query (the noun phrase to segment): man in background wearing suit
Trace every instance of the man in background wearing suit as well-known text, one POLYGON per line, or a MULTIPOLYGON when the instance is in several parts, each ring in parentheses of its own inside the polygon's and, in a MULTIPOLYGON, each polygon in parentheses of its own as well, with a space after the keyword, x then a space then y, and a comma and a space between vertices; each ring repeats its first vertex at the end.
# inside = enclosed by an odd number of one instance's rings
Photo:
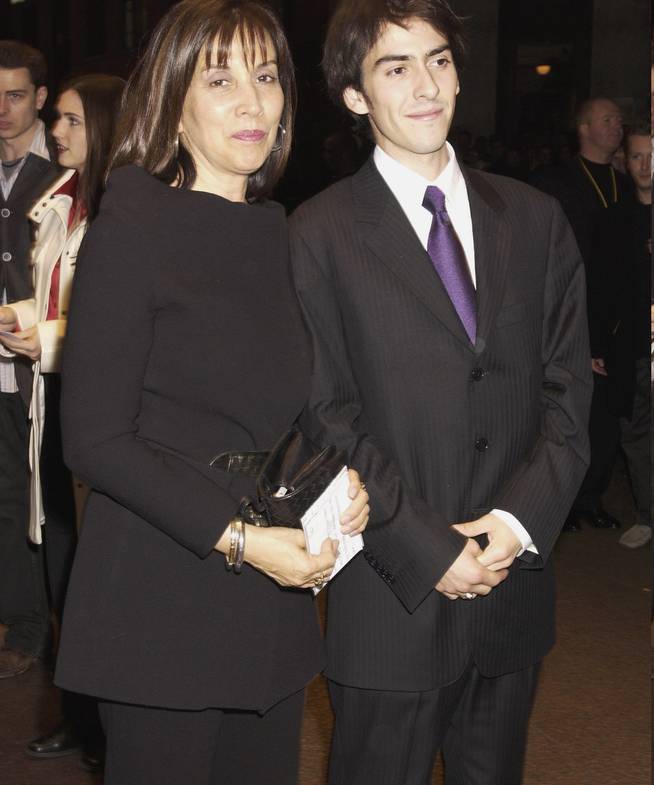
POLYGON ((300 206, 290 222, 295 283, 314 345, 313 387, 302 425, 318 442, 338 444, 367 481, 372 511, 364 551, 330 585, 327 634, 329 687, 335 718, 329 785, 428 785, 437 750, 444 749, 447 785, 517 785, 521 780, 526 734, 540 662, 554 642, 554 585, 550 554, 588 463, 587 420, 591 388, 583 270, 572 232, 555 200, 521 183, 460 167, 446 139, 453 117, 464 50, 462 22, 442 0, 344 0, 331 22, 323 63, 331 96, 369 127, 376 144, 373 156, 359 171, 300 206))
MULTIPOLYGON (((43 652, 49 629, 49 617, 41 556, 27 540, 29 492, 27 407, 31 396, 31 363, 0 355, 0 621, 8 625, 4 646, 0 652, 0 680, 25 672, 43 652)), ((52 162, 45 126, 38 115, 47 97, 45 60, 40 52, 19 41, 0 41, 0 305, 32 297, 32 279, 30 263, 31 234, 27 213, 38 198, 57 175, 58 169, 52 162)))

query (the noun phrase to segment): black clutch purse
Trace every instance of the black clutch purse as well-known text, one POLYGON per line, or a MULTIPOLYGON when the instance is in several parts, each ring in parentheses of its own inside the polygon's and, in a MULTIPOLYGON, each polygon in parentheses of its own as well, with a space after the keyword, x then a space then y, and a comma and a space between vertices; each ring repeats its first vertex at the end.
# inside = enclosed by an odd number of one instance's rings
POLYGON ((301 528, 301 519, 305 512, 325 490, 346 464, 345 453, 331 446, 320 449, 295 426, 283 435, 270 451, 228 452, 217 455, 209 465, 230 472, 256 477, 256 500, 246 496, 242 501, 238 513, 246 522, 261 526, 281 526, 301 528))

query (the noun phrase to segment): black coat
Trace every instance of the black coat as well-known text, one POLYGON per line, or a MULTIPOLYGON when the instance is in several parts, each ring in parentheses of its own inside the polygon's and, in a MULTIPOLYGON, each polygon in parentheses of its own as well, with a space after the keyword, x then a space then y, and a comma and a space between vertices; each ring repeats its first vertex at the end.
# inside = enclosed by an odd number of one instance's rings
POLYGON ((597 227, 587 268, 590 340, 592 357, 605 359, 608 374, 607 383, 608 403, 613 414, 631 418, 636 385, 636 362, 649 356, 649 329, 651 253, 651 206, 639 204, 635 199, 611 207, 604 215, 604 219, 597 227))
POLYGON ((113 173, 98 216, 88 232, 79 255, 64 357, 62 416, 65 457, 71 469, 92 486, 67 596, 56 680, 62 687, 128 703, 190 709, 213 707, 264 709, 303 687, 322 667, 322 647, 311 593, 284 589, 245 564, 241 576, 226 572, 224 558, 213 549, 244 495, 254 492, 253 481, 208 467, 212 457, 226 450, 268 449, 298 415, 308 394, 309 348, 290 279, 285 216, 279 204, 241 205, 210 194, 173 189, 134 166, 113 173))
MULTIPOLYGON (((582 168, 578 156, 566 163, 542 168, 533 174, 530 184, 554 197, 559 201, 572 228, 584 262, 587 263, 591 257, 594 234, 599 224, 605 219, 605 210, 592 183, 582 168)), ((634 194, 634 188, 631 179, 621 172, 614 170, 617 192, 617 204, 632 201, 634 194)))
MULTIPOLYGON (((29 153, 6 201, 0 189, 0 294, 6 289, 8 303, 33 297, 32 274, 30 263, 30 252, 33 239, 33 235, 27 215, 36 201, 53 182, 61 171, 56 164, 33 153, 29 153)), ((24 401, 28 406, 31 396, 31 363, 23 358, 16 358, 15 367, 19 388, 24 401)))
POLYGON ((490 676, 517 670, 541 659, 554 641, 554 585, 550 554, 585 471, 588 462, 587 419, 591 389, 583 269, 570 227, 554 200, 517 181, 473 171, 465 171, 474 233, 479 314, 476 346, 472 347, 428 256, 388 186, 371 160, 357 173, 302 205, 291 218, 291 251, 296 286, 313 341, 315 359, 311 397, 302 425, 317 439, 344 447, 367 485, 371 501, 371 521, 364 535, 365 552, 339 574, 329 588, 327 676, 340 683, 371 689, 428 690, 455 680, 472 657, 482 673, 490 676), (432 588, 461 552, 465 542, 449 525, 474 519, 494 508, 512 512, 529 532, 540 554, 516 560, 506 581, 486 597, 470 602, 450 602, 432 588))

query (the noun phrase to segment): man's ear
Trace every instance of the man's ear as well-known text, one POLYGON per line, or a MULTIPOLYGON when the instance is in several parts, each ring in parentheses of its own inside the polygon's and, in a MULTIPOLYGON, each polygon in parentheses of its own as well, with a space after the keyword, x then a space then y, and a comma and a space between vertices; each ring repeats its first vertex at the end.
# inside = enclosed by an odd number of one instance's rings
POLYGON ((352 86, 347 86, 343 92, 343 101, 348 109, 355 114, 360 115, 365 115, 369 113, 369 106, 364 94, 356 89, 352 86))
POLYGON ((36 99, 35 103, 37 111, 40 111, 43 107, 47 98, 48 91, 46 86, 41 86, 36 89, 35 98, 36 99))
POLYGON ((458 80, 457 79, 457 84, 455 94, 458 96, 460 92, 460 84, 458 80))

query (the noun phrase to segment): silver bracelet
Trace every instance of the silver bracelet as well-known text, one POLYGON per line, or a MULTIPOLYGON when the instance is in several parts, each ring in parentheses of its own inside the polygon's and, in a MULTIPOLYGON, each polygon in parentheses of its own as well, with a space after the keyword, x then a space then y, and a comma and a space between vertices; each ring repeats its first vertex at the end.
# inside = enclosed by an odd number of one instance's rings
POLYGON ((236 574, 240 574, 244 559, 245 537, 245 523, 243 519, 239 517, 238 522, 238 537, 236 555, 233 569, 236 574))
POLYGON ((236 519, 231 519, 229 526, 229 547, 228 551, 225 555, 225 564, 227 571, 231 570, 235 563, 238 543, 238 532, 236 524, 236 519))
POLYGON ((245 536, 245 522, 241 517, 237 516, 230 521, 229 534, 229 549, 227 554, 225 554, 225 564, 227 570, 233 570, 236 574, 240 574, 244 558, 245 536))

